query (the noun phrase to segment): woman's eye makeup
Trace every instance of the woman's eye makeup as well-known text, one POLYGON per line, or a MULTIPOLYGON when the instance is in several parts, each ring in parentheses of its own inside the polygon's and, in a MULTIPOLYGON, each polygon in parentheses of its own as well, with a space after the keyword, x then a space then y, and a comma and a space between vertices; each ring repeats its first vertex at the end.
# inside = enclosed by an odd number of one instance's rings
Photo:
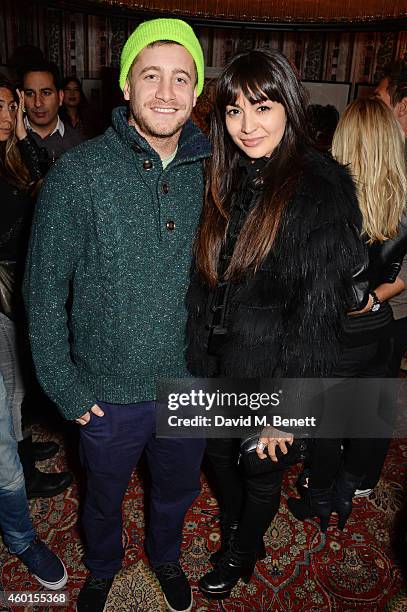
POLYGON ((239 109, 234 107, 235 108, 226 108, 226 115, 233 116, 239 113, 240 112, 239 109))

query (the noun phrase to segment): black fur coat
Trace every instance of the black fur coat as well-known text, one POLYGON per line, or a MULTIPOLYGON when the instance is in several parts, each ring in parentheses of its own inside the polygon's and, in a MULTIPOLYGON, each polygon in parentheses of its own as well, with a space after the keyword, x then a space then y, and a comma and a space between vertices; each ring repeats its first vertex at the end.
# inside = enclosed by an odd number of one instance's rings
POLYGON ((352 301, 352 272, 365 261, 365 249, 360 239, 361 219, 353 182, 346 168, 310 149, 306 154, 297 189, 293 198, 284 211, 273 249, 255 274, 249 272, 243 280, 232 284, 227 306, 226 319, 228 333, 216 358, 207 352, 209 312, 212 290, 204 284, 197 272, 193 273, 187 296, 188 317, 186 354, 189 371, 195 376, 204 377, 218 376, 240 378, 250 378, 280 376, 326 376, 330 374, 339 356, 343 320, 352 301))

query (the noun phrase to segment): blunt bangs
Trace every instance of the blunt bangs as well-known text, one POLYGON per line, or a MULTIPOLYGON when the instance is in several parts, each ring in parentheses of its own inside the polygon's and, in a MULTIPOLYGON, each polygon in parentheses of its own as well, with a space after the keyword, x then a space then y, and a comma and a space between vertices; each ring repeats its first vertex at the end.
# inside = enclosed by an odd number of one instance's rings
POLYGON ((245 53, 234 58, 224 72, 223 78, 218 83, 217 97, 216 99, 218 108, 223 111, 229 104, 234 106, 241 92, 253 105, 268 100, 281 103, 285 106, 282 96, 277 85, 274 71, 270 69, 270 65, 262 52, 251 51, 250 55, 245 53))

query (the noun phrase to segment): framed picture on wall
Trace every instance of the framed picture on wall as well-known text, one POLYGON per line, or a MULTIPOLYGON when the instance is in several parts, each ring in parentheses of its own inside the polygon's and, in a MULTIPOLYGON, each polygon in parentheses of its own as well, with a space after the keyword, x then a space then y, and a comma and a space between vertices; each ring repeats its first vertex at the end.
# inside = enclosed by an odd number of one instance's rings
POLYGON ((375 91, 376 85, 371 85, 364 83, 356 83, 355 86, 354 95, 354 99, 359 98, 364 98, 373 96, 375 91))
POLYGON ((332 105, 337 109, 340 114, 344 111, 350 100, 351 82, 345 82, 302 81, 310 96, 309 104, 318 104, 323 106, 332 105))

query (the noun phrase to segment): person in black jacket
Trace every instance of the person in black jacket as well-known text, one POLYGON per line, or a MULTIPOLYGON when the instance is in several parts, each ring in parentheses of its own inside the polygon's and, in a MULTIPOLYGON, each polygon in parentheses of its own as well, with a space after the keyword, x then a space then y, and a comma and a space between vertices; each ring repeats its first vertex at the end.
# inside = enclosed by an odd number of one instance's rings
POLYGON ((388 300, 404 289, 404 283, 398 276, 407 247, 406 181, 404 167, 404 144, 398 125, 392 113, 380 99, 356 99, 343 113, 333 137, 332 153, 337 160, 348 165, 358 187, 358 199, 363 218, 363 240, 368 244, 369 262, 363 278, 355 279, 355 283, 367 281, 370 293, 368 302, 364 309, 347 318, 340 359, 333 372, 333 376, 356 379, 350 391, 341 396, 341 406, 337 411, 337 438, 318 439, 313 447, 306 493, 302 499, 288 499, 288 507, 299 520, 316 515, 321 517, 326 528, 331 510, 338 512, 338 528, 343 529, 352 510, 352 497, 361 486, 372 462, 376 465, 378 456, 382 468, 388 444, 385 424, 374 419, 385 406, 386 419, 392 426, 392 391, 378 385, 376 379, 386 378, 393 348, 392 328, 393 316, 388 300), (358 418, 362 428, 361 435, 371 432, 371 436, 365 438, 349 437, 341 451, 341 431, 346 436, 347 426, 355 423, 358 418), (331 489, 335 479, 335 486, 331 497, 325 493, 331 489), (348 409, 350 420, 345 416, 348 409))
POLYGON ((24 471, 27 494, 30 498, 37 497, 48 497, 58 494, 68 487, 72 481, 72 476, 68 473, 44 473, 36 468, 35 461, 47 458, 55 454, 59 447, 55 442, 33 442, 31 432, 26 429, 23 434, 21 408, 26 391, 27 375, 31 365, 24 323, 24 311, 21 292, 21 285, 36 193, 42 178, 37 147, 27 134, 23 121, 23 95, 18 92, 9 81, 0 75, 0 197, 1 203, 0 236, 0 368, 7 391, 8 404, 12 413, 15 436, 19 444, 19 452, 24 471))
MULTIPOLYGON (((352 271, 361 266, 366 253, 359 237, 362 221, 352 179, 345 168, 311 148, 306 131, 306 100, 303 88, 285 56, 278 51, 254 50, 236 55, 225 67, 218 81, 211 130, 213 153, 207 168, 206 198, 195 246, 195 267, 187 297, 189 313, 187 359, 190 373, 202 377, 258 378, 329 376, 340 354, 340 334, 346 314, 352 303, 352 271)), ((238 439, 207 439, 207 454, 214 470, 222 496, 222 547, 213 560, 216 568, 200 580, 200 589, 207 596, 221 599, 227 596, 240 577, 250 578, 257 558, 264 555, 263 536, 279 507, 282 471, 275 471, 253 478, 244 478, 237 467, 238 439)), ((276 459, 276 447, 285 453, 293 437, 289 434, 262 431, 257 448, 258 457, 276 459)))

